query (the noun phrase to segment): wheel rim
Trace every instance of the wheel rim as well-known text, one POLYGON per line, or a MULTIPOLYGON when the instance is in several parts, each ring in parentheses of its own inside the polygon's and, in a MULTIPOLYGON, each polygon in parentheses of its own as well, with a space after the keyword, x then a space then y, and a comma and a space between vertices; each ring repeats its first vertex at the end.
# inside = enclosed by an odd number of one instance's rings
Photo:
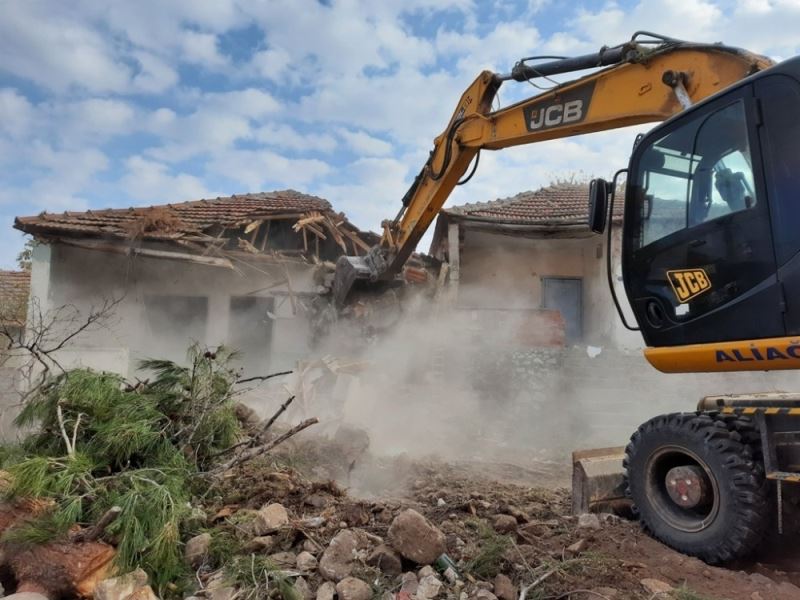
POLYGON ((714 521, 719 511, 720 494, 717 481, 708 465, 696 454, 685 448, 674 446, 668 446, 657 449, 649 458, 646 465, 645 490, 649 501, 659 518, 678 530, 686 532, 697 532, 708 528, 714 521))

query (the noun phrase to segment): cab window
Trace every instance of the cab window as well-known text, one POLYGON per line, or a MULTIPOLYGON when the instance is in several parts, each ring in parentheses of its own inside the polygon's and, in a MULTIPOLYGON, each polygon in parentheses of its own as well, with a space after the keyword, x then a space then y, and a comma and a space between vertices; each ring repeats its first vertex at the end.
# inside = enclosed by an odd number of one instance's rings
POLYGON ((740 100, 711 114, 690 122, 652 143, 640 156, 636 192, 640 225, 636 247, 642 248, 684 229, 722 218, 728 214, 753 208, 756 204, 752 163, 747 133, 744 103, 740 100))

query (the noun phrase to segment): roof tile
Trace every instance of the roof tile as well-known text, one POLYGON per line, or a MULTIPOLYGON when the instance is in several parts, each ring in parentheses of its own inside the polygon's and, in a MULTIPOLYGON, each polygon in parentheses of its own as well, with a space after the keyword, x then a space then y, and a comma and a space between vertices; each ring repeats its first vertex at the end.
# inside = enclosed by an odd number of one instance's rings
POLYGON ((28 233, 105 234, 125 236, 131 227, 155 210, 172 216, 169 234, 155 231, 145 231, 145 237, 154 238, 173 237, 177 234, 198 233, 214 225, 233 226, 259 217, 285 213, 298 215, 311 211, 333 212, 332 206, 324 199, 291 190, 245 194, 149 207, 95 210, 80 212, 65 212, 61 214, 45 213, 36 216, 18 217, 15 221, 15 227, 28 233))
MULTIPOLYGON (((467 217, 488 222, 508 223, 522 225, 554 224, 565 225, 584 225, 588 223, 589 211, 589 186, 584 184, 558 184, 532 191, 523 192, 511 197, 483 203, 470 203, 459 206, 454 206, 444 210, 446 214, 456 217, 467 217)), ((618 202, 615 207, 615 217, 621 215, 623 202, 618 202)))

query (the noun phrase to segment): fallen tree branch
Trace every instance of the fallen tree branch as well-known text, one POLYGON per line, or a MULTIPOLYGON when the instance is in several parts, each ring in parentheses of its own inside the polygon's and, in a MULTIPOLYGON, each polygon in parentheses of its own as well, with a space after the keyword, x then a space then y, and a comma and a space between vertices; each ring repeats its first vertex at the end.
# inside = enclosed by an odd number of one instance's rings
POLYGON ((259 435, 262 435, 268 431, 269 429, 280 416, 285 411, 295 398, 297 396, 293 395, 286 400, 266 423, 261 428, 259 435))
POLYGON ((67 435, 63 413, 61 406, 61 401, 59 401, 56 407, 57 415, 60 431, 66 447, 67 453, 70 457, 74 454, 74 450, 71 444, 69 436, 67 435))
POLYGON ((114 506, 105 512, 97 523, 91 527, 75 534, 72 538, 72 542, 89 542, 96 541, 105 531, 108 526, 119 517, 122 512, 122 508, 118 506, 114 506))
POLYGON ((300 423, 275 439, 261 446, 249 449, 238 456, 208 472, 211 475, 217 475, 233 468, 243 463, 253 459, 266 453, 295 435, 301 431, 319 422, 317 418, 310 418, 300 423))
POLYGON ((240 448, 247 446, 254 446, 262 435, 264 435, 277 419, 288 407, 295 398, 293 394, 283 403, 272 417, 260 429, 254 436, 218 452, 214 456, 214 458, 228 454, 240 448))
POLYGON ((255 381, 264 381, 276 377, 293 373, 293 370, 288 371, 280 372, 264 376, 256 376, 243 379, 240 379, 235 382, 238 384, 245 383, 255 381))
POLYGON ((527 595, 529 591, 545 581, 548 578, 555 573, 559 569, 553 568, 545 573, 530 584, 521 589, 520 593, 519 600, 526 600, 527 595))

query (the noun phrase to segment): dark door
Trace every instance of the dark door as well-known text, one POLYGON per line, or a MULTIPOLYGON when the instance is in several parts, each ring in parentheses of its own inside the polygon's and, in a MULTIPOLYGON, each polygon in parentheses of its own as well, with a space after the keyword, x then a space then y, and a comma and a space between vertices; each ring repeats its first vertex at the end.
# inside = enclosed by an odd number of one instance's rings
POLYGON ((759 131, 767 195, 769 200, 778 270, 778 278, 783 288, 786 305, 784 315, 787 335, 800 335, 800 308, 796 299, 800 298, 800 200, 800 153, 797 148, 800 141, 800 120, 797 115, 800 108, 800 84, 793 77, 785 75, 770 75, 759 80, 755 83, 762 121, 759 131))
POLYGON ((556 310, 560 312, 565 322, 565 335, 567 343, 574 343, 580 340, 582 336, 582 279, 570 278, 542 278, 542 302, 543 308, 556 310))
POLYGON ((654 131, 637 146, 631 164, 631 181, 626 193, 625 235, 623 261, 626 291, 648 346, 667 346, 781 336, 785 333, 776 274, 769 211, 759 156, 759 142, 756 134, 757 114, 752 86, 747 85, 698 108, 692 118, 686 117, 654 131))

